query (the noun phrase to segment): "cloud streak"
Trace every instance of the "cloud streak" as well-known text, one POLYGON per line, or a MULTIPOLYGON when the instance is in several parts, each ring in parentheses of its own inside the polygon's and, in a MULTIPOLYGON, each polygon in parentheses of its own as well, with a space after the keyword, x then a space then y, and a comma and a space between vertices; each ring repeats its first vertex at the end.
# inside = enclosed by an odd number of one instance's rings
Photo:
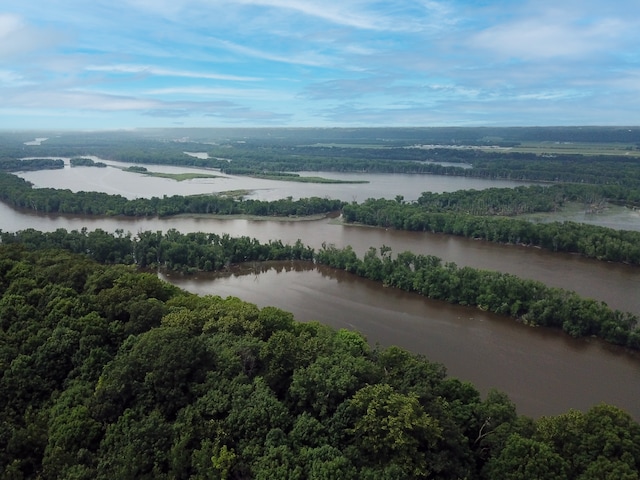
POLYGON ((201 72, 158 67, 149 65, 123 64, 118 64, 114 65, 87 65, 86 71, 92 71, 119 74, 151 75, 155 76, 174 77, 184 77, 188 78, 218 80, 244 82, 254 82, 260 80, 259 78, 208 72, 201 72))

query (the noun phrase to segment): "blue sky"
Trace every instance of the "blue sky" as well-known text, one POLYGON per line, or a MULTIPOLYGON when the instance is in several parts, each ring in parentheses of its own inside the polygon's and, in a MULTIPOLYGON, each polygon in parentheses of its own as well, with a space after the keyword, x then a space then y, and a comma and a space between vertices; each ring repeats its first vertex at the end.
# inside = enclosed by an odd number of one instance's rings
POLYGON ((144 127, 208 127, 267 126, 312 127, 420 126, 640 125, 640 0, 480 0, 474 1, 406 0, 384 1, 354 0, 3 0, 0 6, 0 129, 48 128, 97 129, 144 127))

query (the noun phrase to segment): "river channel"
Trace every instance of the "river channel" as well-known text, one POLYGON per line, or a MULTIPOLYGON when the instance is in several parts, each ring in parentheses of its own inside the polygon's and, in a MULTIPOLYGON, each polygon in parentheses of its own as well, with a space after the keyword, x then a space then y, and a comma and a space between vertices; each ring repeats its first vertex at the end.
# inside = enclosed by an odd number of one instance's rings
MULTIPOLYGON (((515 402, 520 413, 537 416, 561 413, 571 408, 586 409, 602 401, 618 405, 640 420, 640 359, 622 349, 605 346, 593 339, 573 340, 559 332, 525 327, 510 320, 473 309, 448 305, 380 286, 345 273, 298 264, 276 264, 242 275, 184 277, 172 274, 165 279, 199 294, 233 295, 261 306, 274 305, 291 312, 301 321, 316 320, 338 327, 353 328, 363 332, 371 343, 401 346, 445 365, 451 375, 473 382, 483 393, 493 387, 506 392, 515 402)), ((317 249, 326 242, 341 247, 351 245, 360 256, 370 247, 390 246, 397 253, 405 250, 434 255, 458 264, 507 272, 578 292, 582 295, 604 301, 614 308, 640 314, 640 269, 629 266, 592 261, 574 255, 554 254, 537 249, 517 246, 502 246, 480 241, 424 233, 408 232, 344 225, 337 219, 326 218, 312 221, 274 221, 184 216, 167 219, 92 218, 80 216, 51 216, 16 210, 0 203, 0 230, 14 231, 30 228, 41 230, 99 228, 109 231, 120 229, 135 234, 143 230, 164 231, 173 228, 183 232, 203 231, 256 238, 263 242, 279 239, 285 243, 302 242, 317 249)), ((279 198, 289 197, 287 188, 301 188, 295 185, 270 189, 279 198)), ((397 188, 403 180, 393 177, 382 181, 397 188)), ((28 178, 38 186, 56 186, 52 180, 38 184, 32 175, 28 178)), ((377 195, 392 198, 399 193, 388 190, 377 195)), ((497 185, 486 183, 483 188, 497 185)))

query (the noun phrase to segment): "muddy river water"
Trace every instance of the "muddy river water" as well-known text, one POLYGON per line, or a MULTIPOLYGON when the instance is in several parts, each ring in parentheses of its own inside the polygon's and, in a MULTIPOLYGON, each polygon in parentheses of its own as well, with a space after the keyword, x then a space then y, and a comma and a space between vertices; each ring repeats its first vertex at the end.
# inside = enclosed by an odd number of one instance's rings
MULTIPOLYGON (((274 305, 294 313, 300 321, 317 320, 335 327, 356 329, 364 333, 372 344, 399 345, 445 365, 450 375, 473 382, 483 393, 494 387, 505 392, 514 400, 520 413, 535 416, 558 414, 571 408, 586 409, 602 401, 619 406, 640 420, 640 357, 591 339, 574 340, 559 332, 522 326, 511 320, 469 308, 454 306, 387 288, 345 273, 303 263, 272 263, 224 275, 162 275, 166 280, 195 293, 238 297, 261 306, 274 305)), ((302 242, 318 249, 324 241, 342 247, 350 244, 360 256, 370 247, 390 246, 395 253, 406 250, 437 256, 457 264, 507 272, 578 292, 582 295, 604 301, 614 308, 640 314, 640 268, 594 261, 573 255, 553 254, 536 249, 517 246, 502 246, 480 241, 423 233, 406 232, 344 225, 337 219, 326 218, 312 221, 273 221, 185 216, 167 219, 92 218, 80 216, 51 216, 16 210, 0 203, 0 230, 9 231, 33 228, 49 232, 58 228, 122 230, 135 234, 143 230, 164 231, 173 228, 183 232, 198 231, 244 235, 264 241, 280 239, 285 243, 302 242)), ((300 186, 271 186, 263 194, 283 199, 300 186)), ((108 179, 94 177, 114 172, 91 173, 93 189, 107 192, 112 184, 108 179), (109 188, 96 187, 101 183, 109 188)), ((406 179, 381 177, 377 188, 398 188, 406 179)), ((35 185, 63 187, 54 179, 37 181, 37 175, 28 175, 35 185)), ((450 185, 446 188, 484 188, 497 185, 476 183, 474 187, 450 185)), ((414 188, 430 189, 424 178, 414 188)), ((355 190, 345 195, 359 197, 368 193, 355 190)), ((201 191, 188 183, 177 188, 201 191)), ((399 191, 384 190, 388 198, 393 198, 399 191)))

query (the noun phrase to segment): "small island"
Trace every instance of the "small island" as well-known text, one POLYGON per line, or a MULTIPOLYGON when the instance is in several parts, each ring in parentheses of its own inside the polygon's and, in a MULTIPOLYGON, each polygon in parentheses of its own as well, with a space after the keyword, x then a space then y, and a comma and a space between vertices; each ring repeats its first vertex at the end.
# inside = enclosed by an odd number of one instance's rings
POLYGON ((199 178, 218 178, 218 175, 199 173, 194 172, 178 173, 173 173, 153 172, 149 171, 146 167, 138 166, 130 166, 130 167, 123 169, 123 171, 144 174, 150 176, 162 178, 167 178, 179 181, 189 180, 199 178))
POLYGON ((81 166, 88 167, 92 167, 105 168, 108 166, 103 162, 97 162, 90 158, 82 157, 74 157, 70 159, 70 166, 73 167, 81 166))

